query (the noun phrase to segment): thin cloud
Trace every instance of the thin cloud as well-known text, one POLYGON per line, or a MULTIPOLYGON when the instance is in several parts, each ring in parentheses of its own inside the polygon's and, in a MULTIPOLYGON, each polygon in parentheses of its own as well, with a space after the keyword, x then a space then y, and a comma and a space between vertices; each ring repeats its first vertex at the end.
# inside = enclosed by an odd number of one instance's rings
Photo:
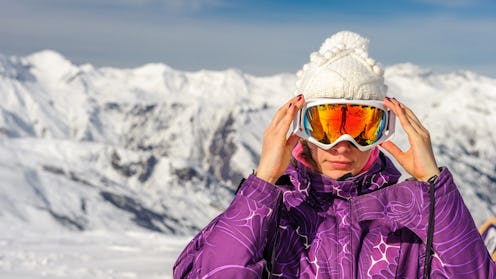
POLYGON ((487 0, 414 0, 414 1, 419 3, 423 3, 435 6, 449 8, 454 8, 473 7, 482 6, 489 3, 487 0))
MULTIPOLYGON (((170 9, 177 11, 199 11, 208 8, 216 8, 225 6, 229 4, 224 0, 99 0, 98 3, 105 3, 110 4, 116 6, 135 6, 133 7, 142 6, 140 7, 149 6, 162 6, 163 8, 170 9)), ((86 2, 87 1, 76 0, 72 1, 86 2)))
MULTIPOLYGON (((188 70, 237 68, 252 74, 263 75, 285 72, 296 72, 308 59, 310 52, 317 49, 325 38, 337 31, 347 29, 363 34, 371 40, 371 55, 385 65, 408 62, 427 67, 434 65, 439 69, 467 69, 496 77, 495 54, 496 37, 490 36, 496 28, 496 19, 485 17, 466 18, 454 14, 441 16, 429 14, 398 15, 378 18, 346 15, 337 11, 319 20, 306 20, 306 15, 289 19, 283 22, 249 17, 242 21, 227 17, 165 16, 163 10, 150 14, 144 7, 156 5, 175 5, 173 0, 144 0, 132 1, 143 5, 132 8, 129 0, 99 0, 98 3, 118 3, 122 9, 106 9, 93 13, 88 13, 89 8, 79 9, 69 6, 54 7, 53 3, 63 0, 46 0, 43 5, 25 4, 35 0, 0 1, 6 3, 0 11, 0 54, 22 55, 49 48, 60 52, 76 64, 89 63, 99 66, 134 67, 150 62, 161 62, 180 70, 188 70)), ((213 9, 215 6, 195 6, 195 0, 189 0, 190 5, 179 9, 213 9)), ((221 1, 211 0, 210 5, 223 5, 221 1)), ((91 7, 94 0, 87 0, 91 7)), ((65 0, 69 3, 77 0, 65 0)))
MULTIPOLYGON (((180 11, 198 11, 209 8, 215 8, 224 7, 232 4, 228 3, 227 0, 45 0, 42 6, 50 6, 58 8, 64 7, 62 8, 70 9, 73 7, 101 7, 103 6, 119 8, 138 8, 157 7, 161 7, 167 10, 180 11)), ((16 0, 25 4, 40 5, 39 0, 16 0)))
MULTIPOLYGON (((167 7, 174 8, 180 10, 189 10, 196 11, 201 10, 205 8, 217 8, 229 5, 225 0, 154 0, 167 7)), ((147 0, 150 1, 155 1, 153 0, 147 0)), ((144 0, 142 1, 148 1, 144 0)))

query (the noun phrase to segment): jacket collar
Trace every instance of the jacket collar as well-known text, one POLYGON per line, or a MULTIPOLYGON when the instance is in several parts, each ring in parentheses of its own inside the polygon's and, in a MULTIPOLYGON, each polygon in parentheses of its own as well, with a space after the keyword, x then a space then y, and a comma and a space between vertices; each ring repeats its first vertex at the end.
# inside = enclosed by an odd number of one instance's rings
POLYGON ((381 188, 387 186, 397 183, 401 175, 389 158, 381 152, 373 164, 367 171, 355 176, 351 176, 343 177, 337 180, 328 177, 322 174, 313 171, 303 163, 297 160, 293 160, 293 164, 291 164, 286 172, 289 177, 294 188, 292 191, 296 191, 307 196, 311 193, 318 195, 327 195, 329 194, 346 199, 371 192, 381 188))

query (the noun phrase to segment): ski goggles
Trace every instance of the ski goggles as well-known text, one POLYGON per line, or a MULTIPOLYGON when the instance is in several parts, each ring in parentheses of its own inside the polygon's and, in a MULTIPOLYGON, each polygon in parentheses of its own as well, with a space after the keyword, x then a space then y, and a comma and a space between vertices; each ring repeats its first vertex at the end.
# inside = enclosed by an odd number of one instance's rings
POLYGON ((385 107, 383 101, 334 99, 324 98, 311 99, 306 102, 301 110, 299 110, 293 122, 294 133, 300 137, 314 144, 323 149, 327 150, 331 148, 341 141, 349 141, 355 145, 359 150, 364 151, 368 150, 389 139, 393 136, 395 127, 395 117, 394 113, 385 107))

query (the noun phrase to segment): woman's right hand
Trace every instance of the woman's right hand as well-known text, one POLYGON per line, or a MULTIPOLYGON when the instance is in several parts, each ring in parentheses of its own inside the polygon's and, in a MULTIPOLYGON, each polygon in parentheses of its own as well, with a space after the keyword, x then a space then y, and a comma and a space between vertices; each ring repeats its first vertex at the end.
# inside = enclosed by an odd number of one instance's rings
POLYGON ((298 141, 298 136, 292 133, 287 139, 286 137, 291 124, 299 109, 303 107, 304 101, 304 97, 300 94, 289 101, 278 110, 271 122, 264 132, 261 156, 259 164, 256 171, 256 176, 270 183, 274 184, 281 175, 282 175, 289 165, 292 151, 298 141))

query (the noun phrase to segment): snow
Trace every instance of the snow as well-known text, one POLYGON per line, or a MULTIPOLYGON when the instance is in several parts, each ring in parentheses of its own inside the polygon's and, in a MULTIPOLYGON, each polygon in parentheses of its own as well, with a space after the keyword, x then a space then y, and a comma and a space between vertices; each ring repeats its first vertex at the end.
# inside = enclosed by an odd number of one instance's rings
MULTIPOLYGON (((261 77, 251 76, 238 70, 185 72, 177 71, 164 64, 148 64, 134 69, 96 68, 91 65, 75 65, 57 52, 46 50, 24 57, 7 57, 0 54, 0 222, 0 278, 172 278, 172 264, 192 236, 229 204, 239 180, 257 167, 263 132, 277 108, 293 95, 295 77, 289 74, 261 77)), ((441 75, 412 64, 401 64, 388 67, 385 73, 390 95, 396 97, 410 106, 430 131, 438 164, 449 167, 478 226, 496 213, 496 132, 491 128, 496 117, 496 80, 470 72, 457 72, 441 75)), ((406 137, 398 124, 394 141, 403 148, 408 148, 406 137)))
POLYGON ((79 233, 49 231, 42 237, 38 234, 27 232, 21 228, 0 238, 0 274, 2 278, 17 279, 46 278, 69 278, 73 279, 94 278, 134 278, 145 279, 172 278, 172 266, 180 251, 189 241, 188 237, 165 236, 160 234, 136 232, 112 233, 105 231, 95 231, 79 233))

